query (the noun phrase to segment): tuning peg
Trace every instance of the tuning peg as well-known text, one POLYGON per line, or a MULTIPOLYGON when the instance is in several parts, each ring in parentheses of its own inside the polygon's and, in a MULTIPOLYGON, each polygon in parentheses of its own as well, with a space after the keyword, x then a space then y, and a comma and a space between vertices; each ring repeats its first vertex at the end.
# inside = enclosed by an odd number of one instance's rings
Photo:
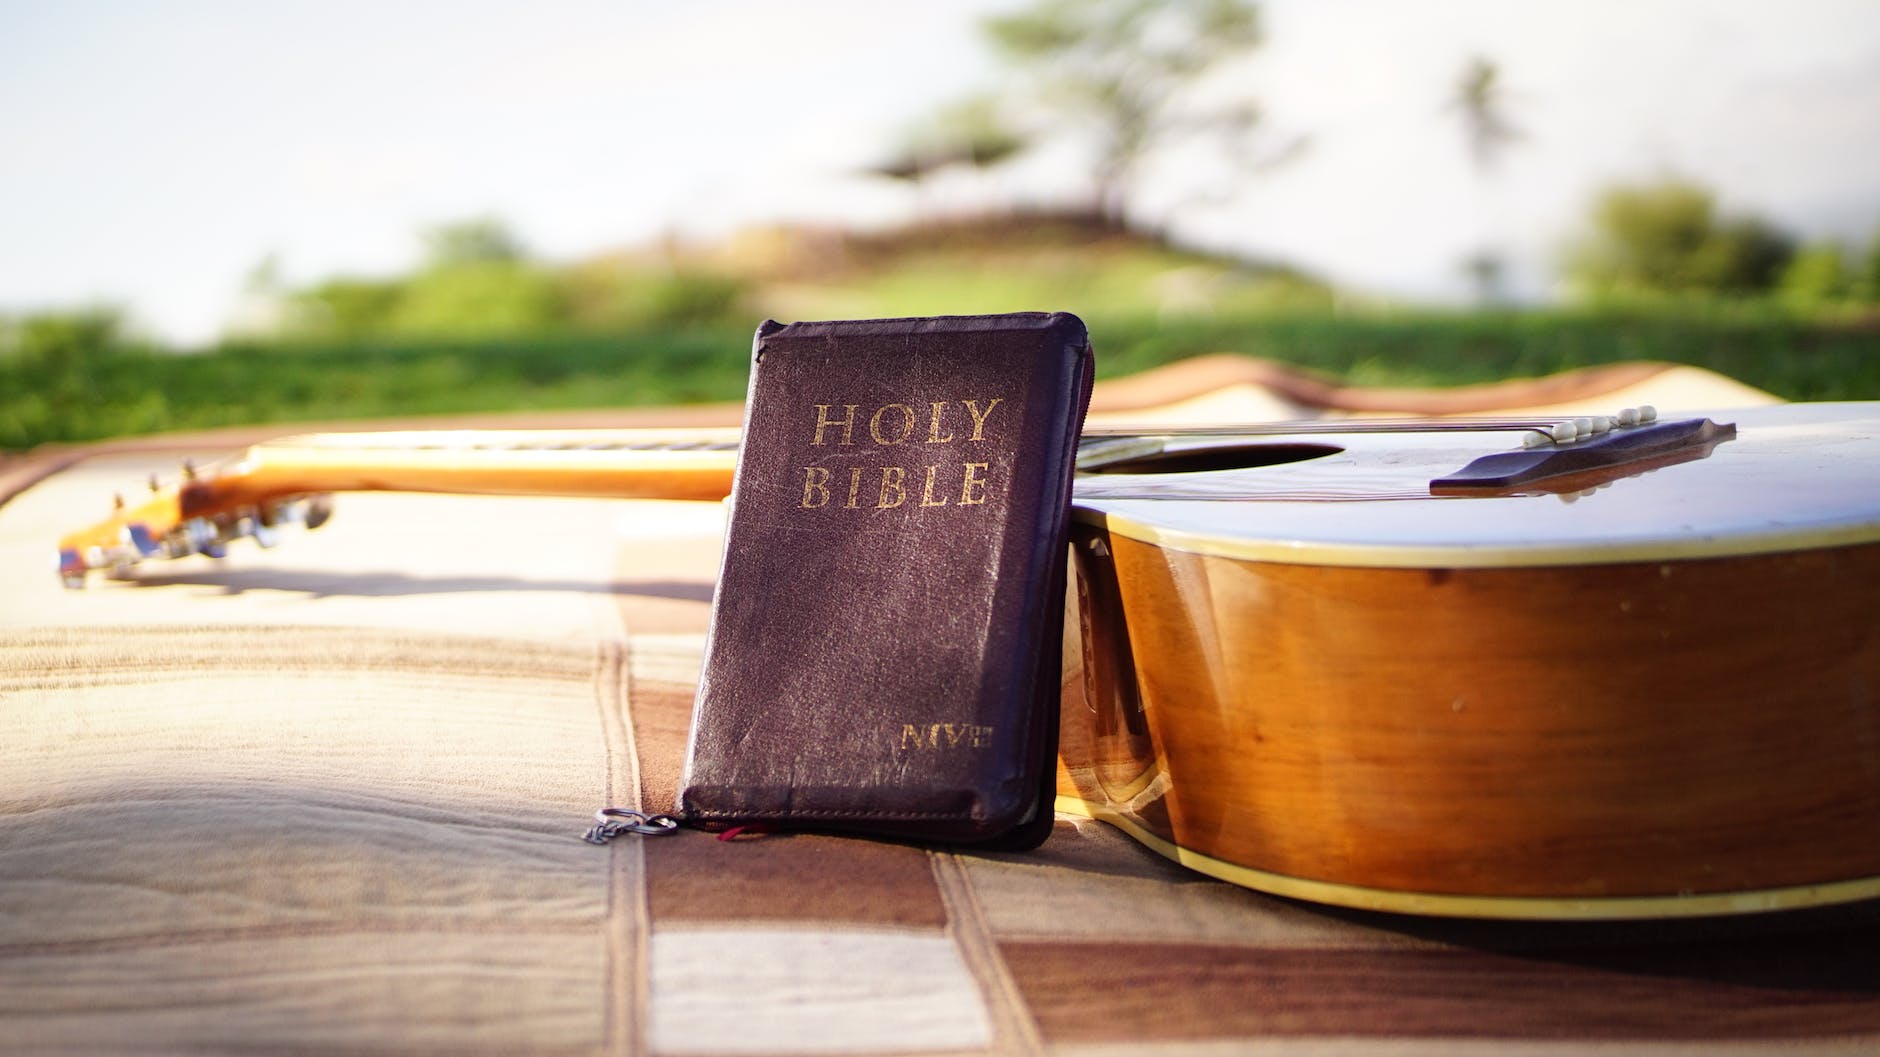
MULTIPOLYGON (((60 547, 57 570, 66 588, 83 588, 91 570, 102 570, 114 578, 126 578, 135 564, 150 557, 180 558, 196 555, 219 559, 227 556, 230 542, 247 536, 265 548, 281 543, 281 527, 296 522, 313 529, 322 526, 332 514, 332 496, 324 493, 300 495, 173 523, 159 536, 144 521, 127 522, 127 503, 121 493, 111 496, 116 516, 80 536, 89 542, 60 547)), ((187 461, 182 465, 186 481, 195 477, 196 468, 187 461)), ((153 474, 151 487, 162 491, 153 474)))
POLYGON ((243 537, 252 538, 261 548, 271 548, 279 543, 280 537, 278 532, 271 523, 273 515, 264 508, 247 508, 240 512, 234 521, 228 535, 237 538, 243 537))
POLYGON ((303 514, 303 523, 307 529, 318 529, 330 519, 333 511, 333 499, 329 493, 320 493, 308 497, 303 514))
POLYGON ((184 481, 188 482, 197 480, 197 471, 193 459, 185 457, 181 461, 181 472, 184 481))
POLYGON ((197 517, 186 520, 164 538, 162 546, 165 556, 173 558, 198 554, 213 558, 223 558, 227 555, 226 543, 238 534, 239 522, 231 520, 197 517))
POLYGON ((159 543, 153 538, 147 524, 135 523, 125 527, 123 534, 124 539, 143 558, 155 557, 161 550, 159 543))
POLYGON ((182 525, 186 553, 204 554, 217 544, 217 535, 213 526, 204 518, 192 518, 182 525))

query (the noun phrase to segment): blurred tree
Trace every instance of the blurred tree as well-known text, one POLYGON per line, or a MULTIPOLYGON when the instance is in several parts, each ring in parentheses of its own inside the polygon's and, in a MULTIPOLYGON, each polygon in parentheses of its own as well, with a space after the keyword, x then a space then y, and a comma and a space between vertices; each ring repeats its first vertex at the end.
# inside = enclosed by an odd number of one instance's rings
POLYGON ((289 332, 346 338, 355 338, 387 331, 403 293, 404 281, 334 277, 291 295, 289 311, 285 315, 284 329, 289 332))
POLYGON ((1466 64, 1449 107, 1460 115, 1470 156, 1478 172, 1489 173, 1495 168, 1503 152, 1522 138, 1522 133, 1507 115, 1507 101, 1499 66, 1487 58, 1475 55, 1466 64))
POLYGON ((443 224, 421 231, 425 261, 415 275, 390 279, 331 278, 292 295, 285 330, 325 337, 355 338, 397 333, 427 335, 477 335, 514 332, 551 326, 561 319, 561 303, 555 278, 545 269, 529 261, 520 242, 500 220, 484 217, 443 224))
POLYGON ((1461 268, 1473 288, 1475 299, 1482 304, 1497 304, 1506 300, 1508 260, 1499 249, 1486 245, 1464 256, 1461 262, 1461 268))
POLYGON ((1026 149, 1030 142, 1006 123, 993 98, 976 95, 957 102, 911 127, 891 156, 868 170, 870 174, 904 182, 914 188, 917 202, 928 179, 947 170, 964 168, 981 175, 1026 149))
POLYGON ((438 225, 424 231, 421 236, 426 250, 426 267, 437 268, 469 263, 522 261, 528 257, 520 242, 502 221, 492 217, 481 217, 438 225))
MULTIPOLYGON (((138 416, 122 414, 122 406, 112 406, 106 416, 99 411, 108 404, 107 394, 122 387, 123 378, 141 376, 136 361, 151 354, 149 345, 126 336, 123 315, 111 306, 37 312, 12 321, 0 319, 0 449, 27 447, 47 439, 61 439, 60 428, 73 421, 94 422, 109 416, 111 428, 140 429, 146 422, 138 416)), ((140 399, 148 407, 160 409, 163 393, 147 391, 140 399)))
POLYGON ((1880 231, 1876 231, 1875 235, 1856 263, 1851 277, 1850 292, 1855 299, 1867 303, 1880 303, 1880 231))
MULTIPOLYGON (((1478 183, 1485 183, 1496 167, 1503 152, 1523 137, 1507 113, 1507 101, 1499 66, 1485 57, 1474 56, 1466 64, 1447 108, 1460 115, 1468 150, 1478 183)), ((1505 296, 1507 262, 1504 253, 1494 246, 1495 235, 1484 231, 1481 245, 1464 259, 1463 268, 1475 289, 1477 300, 1486 303, 1500 302, 1505 296)))
POLYGON ((948 167, 963 166, 981 169, 997 165, 1027 148, 1028 140, 1005 123, 994 99, 975 95, 952 105, 914 126, 890 157, 868 171, 876 175, 916 183, 948 167))
POLYGON ((561 269, 556 278, 564 320, 577 327, 598 328, 693 324, 738 318, 750 284, 737 277, 701 269, 599 258, 561 269))
POLYGON ((1807 244, 1797 251, 1781 271, 1778 287, 1783 300, 1797 307, 1810 308, 1843 298, 1850 293, 1850 277, 1845 246, 1837 242, 1824 241, 1807 244))
POLYGON ((488 335, 550 328, 560 321, 561 313, 557 285, 548 271, 520 259, 472 258, 426 269, 404 283, 387 324, 392 331, 414 334, 488 335))
POLYGON ((741 311, 748 285, 744 280, 705 269, 603 259, 572 265, 545 265, 529 259, 521 244, 500 221, 483 218, 436 226, 423 232, 424 264, 411 275, 385 279, 333 278, 285 295, 288 304, 273 332, 325 339, 354 339, 394 335, 417 336, 481 337, 573 328, 600 328, 718 321, 741 311))
POLYGON ((1250 102, 1205 103, 1193 91, 1205 75, 1227 59, 1249 53, 1263 41, 1257 7, 1246 0, 1036 0, 1026 9, 987 20, 985 30, 996 51, 1035 83, 1039 102, 1066 117, 1092 126, 1098 138, 1092 181, 1096 212, 1111 226, 1122 226, 1137 169, 1154 150, 1173 137, 1206 133, 1222 138, 1231 149, 1244 150, 1244 138, 1261 119, 1259 108, 1250 102))
POLYGON ((283 332, 291 327, 296 309, 295 296, 285 280, 279 255, 271 252, 251 267, 245 279, 237 303, 222 331, 225 338, 263 338, 283 332))
POLYGON ((1791 235, 1762 217, 1742 216, 1720 220, 1715 237, 1705 247, 1707 252, 1700 257, 1699 275, 1712 290, 1740 293, 1762 291, 1773 287, 1785 266, 1795 253, 1795 240, 1791 235))
POLYGON ((562 316, 558 285, 547 270, 530 261, 522 243, 503 222, 493 217, 479 217, 438 225, 421 233, 425 248, 425 266, 402 284, 396 305, 387 322, 390 329, 403 333, 481 335, 518 332, 555 326, 562 316))
POLYGON ((21 360, 50 364, 74 364, 104 356, 126 344, 123 315, 117 308, 100 306, 67 310, 38 312, 10 322, 0 320, 0 334, 5 336, 0 348, 21 360))
POLYGON ((1741 293, 1769 290, 1795 251, 1792 239, 1767 221, 1753 216, 1718 217, 1713 194, 1702 186, 1680 179, 1667 179, 1651 185, 1610 187, 1593 202, 1590 235, 1568 253, 1568 273, 1576 284, 1593 293, 1660 292, 1708 292, 1741 293))

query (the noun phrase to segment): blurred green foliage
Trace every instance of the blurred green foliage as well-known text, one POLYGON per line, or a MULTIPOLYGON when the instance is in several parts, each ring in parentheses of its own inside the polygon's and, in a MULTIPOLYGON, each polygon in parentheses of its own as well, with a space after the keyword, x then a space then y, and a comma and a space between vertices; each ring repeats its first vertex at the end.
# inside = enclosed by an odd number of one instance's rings
POLYGON ((1759 216, 1722 214, 1710 189, 1685 179, 1668 179, 1648 184, 1611 186, 1597 197, 1589 213, 1586 234, 1570 247, 1564 261, 1566 277, 1577 293, 1591 302, 1643 304, 1666 298, 1772 297, 1796 311, 1847 311, 1880 303, 1880 231, 1857 253, 1838 241, 1803 242, 1759 216))
POLYGON ((1612 362, 1654 360, 1703 366, 1790 399, 1880 399, 1880 307, 1860 291, 1880 289, 1880 245, 1854 256, 1824 244, 1796 253, 1769 292, 1729 297, 1687 288, 1676 296, 1601 300, 1546 310, 1436 311, 1353 299, 1296 270, 1183 251, 1154 238, 1114 230, 1092 216, 1005 217, 935 223, 884 233, 777 232, 742 255, 603 258, 562 268, 536 265, 495 239, 459 240, 402 281, 333 280, 286 294, 296 311, 317 301, 320 319, 296 319, 274 336, 233 338, 199 352, 170 351, 133 336, 115 311, 100 309, 0 318, 0 449, 181 429, 496 411, 623 407, 740 400, 745 389, 751 331, 761 318, 802 319, 1063 309, 1082 315, 1091 326, 1101 377, 1126 374, 1198 354, 1234 352, 1295 364, 1354 384, 1436 386, 1529 377, 1612 362))
POLYGON ((485 216, 433 226, 420 233, 425 247, 427 269, 447 268, 456 265, 496 262, 516 262, 524 260, 527 254, 521 242, 506 225, 494 217, 485 216))
POLYGON ((908 128, 890 154, 867 170, 876 175, 917 185, 940 171, 963 166, 979 170, 999 165, 1022 153, 1031 143, 1001 114, 998 96, 982 94, 955 101, 908 128))
POLYGON ((626 261, 605 259, 569 268, 557 275, 556 286, 562 320, 575 326, 612 328, 657 325, 685 325, 727 320, 739 315, 750 292, 750 282, 737 276, 696 266, 656 267, 626 261))
MULTIPOLYGON (((197 354, 178 354, 101 338, 94 322, 35 318, 14 328, 36 336, 0 356, 0 446, 9 449, 146 432, 268 422, 284 423, 506 410, 643 406, 742 399, 753 320, 542 333, 510 338, 396 339, 232 343, 197 354)), ((1367 385, 1451 385, 1539 375, 1628 359, 1695 363, 1791 399, 1880 399, 1880 328, 1872 320, 1807 317, 1761 302, 1624 312, 1585 309, 1517 312, 1250 310, 1172 318, 1146 314, 1092 314, 1100 377, 1124 374, 1198 354, 1229 351, 1267 357, 1367 385)))
POLYGON ((236 341, 197 353, 173 353, 134 343, 69 346, 59 356, 0 354, 0 449, 152 432, 271 422, 287 423, 466 412, 671 404, 738 398, 743 394, 751 326, 741 323, 696 327, 662 327, 616 332, 545 332, 518 338, 381 338, 346 340, 236 341))
POLYGON ((1726 216, 1719 214, 1712 191, 1680 178, 1650 184, 1613 186, 1602 192, 1592 206, 1588 235, 1568 252, 1567 276, 1582 292, 1596 297, 1648 293, 1750 293, 1770 290, 1796 250, 1792 238, 1768 222, 1754 216, 1726 216))
POLYGON ((1812 307, 1851 297, 1853 292, 1847 249, 1838 242, 1824 241, 1803 245, 1788 261, 1783 268, 1777 286, 1782 300, 1801 307, 1812 307))
POLYGON ((431 335, 462 334, 472 335, 514 333, 544 328, 559 322, 561 304, 554 276, 524 261, 492 259, 452 262, 429 267, 403 283, 385 330, 394 334, 431 335))
POLYGON ((326 280, 292 297, 287 327, 295 330, 347 338, 361 337, 388 329, 390 320, 398 308, 403 286, 401 282, 368 280, 340 277, 326 280))
POLYGON ((1880 303, 1880 230, 1877 230, 1864 251, 1854 265, 1850 286, 1850 295, 1854 301, 1869 304, 1880 303))
POLYGON ((105 307, 41 313, 14 320, 0 319, 0 448, 20 448, 49 440, 150 432, 166 428, 170 420, 168 399, 162 390, 145 387, 121 389, 116 371, 120 364, 153 362, 158 354, 151 346, 126 335, 119 312, 105 307))
POLYGON ((520 242, 498 221, 481 218, 433 228, 423 234, 426 251, 424 264, 410 276, 386 279, 332 278, 300 290, 276 294, 283 303, 275 314, 279 336, 295 340, 344 340, 382 338, 491 337, 573 327, 615 327, 696 322, 727 316, 746 293, 746 284, 736 276, 682 269, 658 260, 604 260, 556 267, 531 261, 520 242))

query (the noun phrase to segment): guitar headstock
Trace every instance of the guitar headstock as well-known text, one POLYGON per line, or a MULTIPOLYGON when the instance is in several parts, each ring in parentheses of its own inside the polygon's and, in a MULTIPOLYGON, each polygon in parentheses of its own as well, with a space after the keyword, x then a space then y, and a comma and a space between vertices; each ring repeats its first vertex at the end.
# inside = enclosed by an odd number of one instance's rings
POLYGON ((247 483, 244 463, 212 475, 201 474, 186 460, 179 483, 165 487, 152 475, 148 498, 133 507, 117 496, 110 516, 96 524, 60 538, 58 572, 66 588, 83 589, 92 570, 103 569, 119 575, 146 559, 187 557, 196 554, 221 558, 230 542, 249 537, 265 548, 277 544, 281 528, 296 524, 317 529, 329 519, 333 507, 330 493, 279 495, 259 493, 247 483))

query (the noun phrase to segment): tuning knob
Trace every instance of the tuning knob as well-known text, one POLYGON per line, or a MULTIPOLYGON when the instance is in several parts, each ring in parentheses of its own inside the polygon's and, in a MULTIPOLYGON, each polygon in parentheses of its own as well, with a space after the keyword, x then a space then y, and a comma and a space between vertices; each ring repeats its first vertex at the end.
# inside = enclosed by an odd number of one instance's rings
POLYGON ((158 541, 153 538, 147 525, 140 523, 127 525, 124 531, 124 539, 144 558, 154 557, 162 551, 158 541))
POLYGON ((333 500, 331 494, 321 493, 309 497, 306 504, 303 523, 309 530, 319 528, 330 519, 333 509, 333 500))

